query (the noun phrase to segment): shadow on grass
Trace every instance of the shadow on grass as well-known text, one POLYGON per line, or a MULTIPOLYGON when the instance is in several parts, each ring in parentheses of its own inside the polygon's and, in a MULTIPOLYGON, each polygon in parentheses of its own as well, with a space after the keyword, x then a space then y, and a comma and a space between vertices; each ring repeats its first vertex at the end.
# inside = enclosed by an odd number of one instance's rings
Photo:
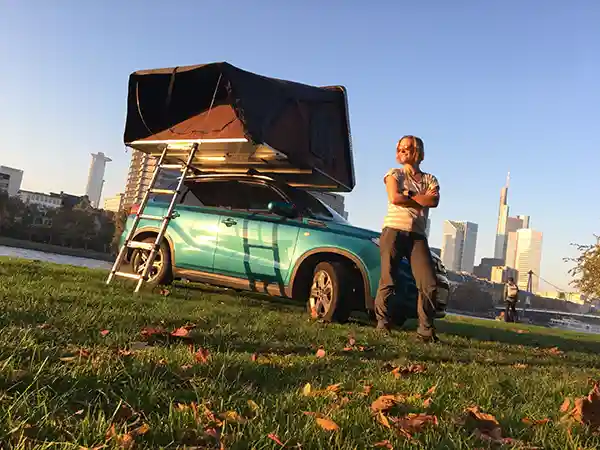
POLYGON ((535 333, 529 329, 519 334, 517 327, 513 330, 475 324, 476 323, 465 323, 442 321, 438 321, 437 327, 440 333, 446 334, 479 341, 484 341, 495 342, 514 345, 520 345, 535 348, 548 348, 557 347, 563 351, 577 351, 597 355, 600 351, 600 342, 596 342, 548 334, 535 333))

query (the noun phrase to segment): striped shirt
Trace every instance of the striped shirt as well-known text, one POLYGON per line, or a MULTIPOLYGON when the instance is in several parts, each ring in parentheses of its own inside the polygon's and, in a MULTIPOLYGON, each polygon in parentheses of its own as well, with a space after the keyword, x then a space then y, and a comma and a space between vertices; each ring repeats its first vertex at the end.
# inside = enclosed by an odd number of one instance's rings
MULTIPOLYGON (((387 214, 384 220, 384 227, 426 235, 427 220, 429 208, 423 208, 419 209, 391 204, 388 198, 388 209, 387 214)), ((384 179, 384 184, 387 176, 393 176, 398 182, 400 193, 408 190, 415 194, 425 194, 432 191, 439 192, 439 183, 435 176, 427 173, 422 173, 421 180, 417 182, 401 168, 399 169, 392 169, 385 174, 384 179)))

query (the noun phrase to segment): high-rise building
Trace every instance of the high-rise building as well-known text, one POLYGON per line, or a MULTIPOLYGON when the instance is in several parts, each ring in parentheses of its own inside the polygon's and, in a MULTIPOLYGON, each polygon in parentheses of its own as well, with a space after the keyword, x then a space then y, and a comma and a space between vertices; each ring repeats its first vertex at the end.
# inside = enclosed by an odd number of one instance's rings
MULTIPOLYGON (((132 155, 122 201, 121 208, 128 208, 137 203, 140 203, 144 194, 148 188, 158 162, 157 158, 151 157, 147 154, 136 150, 132 150, 132 155)), ((180 175, 179 171, 167 170, 163 169, 160 173, 157 181, 155 187, 160 188, 166 188, 169 183, 174 180, 180 175)))
POLYGON ((533 272, 531 292, 537 292, 539 285, 539 276, 541 264, 543 233, 529 228, 516 230, 517 240, 516 238, 515 268, 518 272, 518 285, 521 290, 527 290, 529 271, 533 272))
POLYGON ((9 167, 5 166, 0 166, 0 191, 6 191, 10 197, 17 196, 22 182, 23 174, 22 170, 9 167))
POLYGON ((509 217, 507 223, 507 245, 505 259, 505 265, 511 268, 515 268, 516 266, 517 232, 520 229, 525 229, 529 228, 530 216, 520 215, 516 217, 509 217))
POLYGON ((478 225, 470 222, 462 222, 446 220, 443 227, 443 237, 441 255, 442 262, 449 270, 473 273, 476 247, 477 239, 478 225))
POLYGON ((343 195, 336 193, 313 191, 309 192, 319 199, 328 206, 339 214, 346 219, 348 218, 348 213, 345 209, 345 198, 343 195))
POLYGON ((104 183, 104 178, 106 163, 112 161, 111 159, 106 156, 103 152, 95 153, 91 153, 92 159, 89 170, 86 191, 85 191, 91 205, 95 208, 99 208, 102 191, 104 183))
POLYGON ((494 258, 498 259, 505 260, 507 244, 507 231, 509 208, 507 201, 510 178, 510 171, 507 176, 506 185, 502 188, 501 193, 498 217, 494 254, 494 258))
POLYGON ((103 208, 105 211, 109 211, 117 213, 121 210, 122 205, 123 195, 124 194, 120 193, 113 196, 105 199, 103 208))

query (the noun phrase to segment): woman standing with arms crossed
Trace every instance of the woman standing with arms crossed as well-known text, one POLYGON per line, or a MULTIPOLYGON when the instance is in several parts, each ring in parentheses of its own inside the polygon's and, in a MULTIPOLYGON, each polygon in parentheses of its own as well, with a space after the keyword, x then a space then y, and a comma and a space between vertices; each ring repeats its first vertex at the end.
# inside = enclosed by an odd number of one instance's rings
POLYGON ((402 138, 398 143, 396 151, 396 160, 403 167, 389 170, 384 177, 388 198, 388 209, 380 239, 381 267, 381 276, 375 303, 377 328, 390 332, 391 326, 391 318, 387 301, 394 297, 396 276, 399 264, 404 256, 408 259, 419 291, 417 308, 419 323, 417 334, 423 341, 437 341, 433 322, 436 308, 437 279, 434 264, 426 237, 426 227, 429 208, 437 208, 439 201, 439 184, 435 176, 421 171, 420 165, 424 158, 424 144, 420 138, 409 135, 402 138))

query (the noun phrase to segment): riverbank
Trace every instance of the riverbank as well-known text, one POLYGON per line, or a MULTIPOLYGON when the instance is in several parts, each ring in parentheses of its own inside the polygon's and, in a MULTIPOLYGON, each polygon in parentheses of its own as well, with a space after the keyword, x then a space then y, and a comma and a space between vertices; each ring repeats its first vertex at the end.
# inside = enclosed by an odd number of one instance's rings
POLYGON ((324 324, 308 320, 304 305, 284 300, 240 294, 232 295, 199 286, 188 288, 174 286, 165 291, 145 289, 134 297, 132 282, 118 280, 108 288, 103 271, 0 258, 0 348, 4 349, 0 383, 3 395, 0 405, 0 442, 11 448, 34 448, 59 444, 60 448, 107 447, 178 448, 276 449, 296 447, 348 450, 358 448, 481 448, 492 446, 487 435, 491 421, 495 442, 514 448, 600 449, 600 437, 591 430, 561 422, 563 400, 585 397, 600 366, 600 341, 599 337, 525 325, 452 317, 438 321, 440 344, 423 344, 416 339, 414 320, 389 337, 362 323, 324 324), (466 408, 478 407, 498 420, 474 414, 464 421, 466 408))
POLYGON ((39 251, 61 255, 100 260, 102 261, 113 262, 115 258, 115 256, 105 253, 90 250, 75 248, 64 247, 56 245, 17 239, 4 236, 0 236, 0 246, 39 251))

